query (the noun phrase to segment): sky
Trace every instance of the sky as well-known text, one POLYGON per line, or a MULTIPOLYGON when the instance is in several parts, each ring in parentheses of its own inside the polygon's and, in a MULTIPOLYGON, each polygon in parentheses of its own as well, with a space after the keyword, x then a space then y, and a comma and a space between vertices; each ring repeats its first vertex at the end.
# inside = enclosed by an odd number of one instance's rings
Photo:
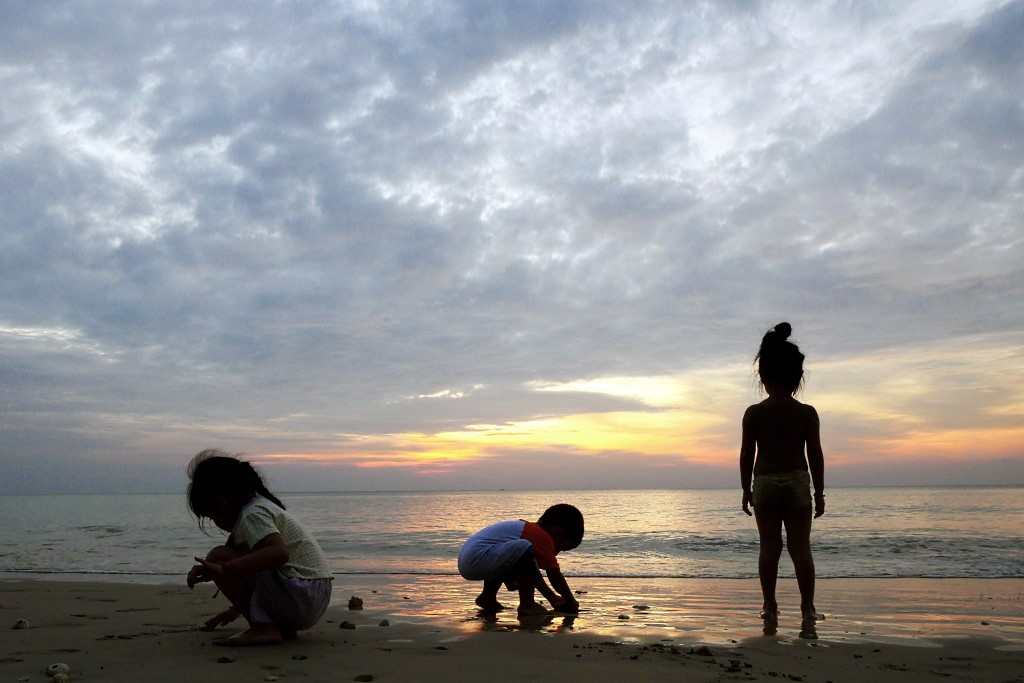
POLYGON ((828 485, 1024 483, 1024 1, 900 2, 390 2, 132 2, 3 2, 0 17, 0 493, 181 491, 189 456, 209 446, 247 454, 280 490, 652 487, 738 486, 739 422, 745 407, 762 399, 751 364, 763 332, 785 319, 808 358, 801 400, 819 409, 828 485))

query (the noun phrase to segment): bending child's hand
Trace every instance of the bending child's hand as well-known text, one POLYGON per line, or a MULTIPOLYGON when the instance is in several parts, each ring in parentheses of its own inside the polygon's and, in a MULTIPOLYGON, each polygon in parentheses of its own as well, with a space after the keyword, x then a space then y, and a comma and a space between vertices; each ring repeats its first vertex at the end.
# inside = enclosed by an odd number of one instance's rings
POLYGON ((749 516, 753 515, 750 509, 750 505, 752 504, 752 495, 750 491, 744 491, 742 499, 742 506, 743 512, 749 516))

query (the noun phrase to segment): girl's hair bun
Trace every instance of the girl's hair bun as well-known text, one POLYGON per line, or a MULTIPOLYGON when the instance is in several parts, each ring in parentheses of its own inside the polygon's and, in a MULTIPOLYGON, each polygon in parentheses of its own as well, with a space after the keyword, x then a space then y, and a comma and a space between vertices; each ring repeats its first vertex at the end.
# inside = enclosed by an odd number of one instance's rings
POLYGON ((775 326, 773 330, 779 341, 783 341, 788 339, 792 333, 792 326, 787 322, 781 322, 775 326))

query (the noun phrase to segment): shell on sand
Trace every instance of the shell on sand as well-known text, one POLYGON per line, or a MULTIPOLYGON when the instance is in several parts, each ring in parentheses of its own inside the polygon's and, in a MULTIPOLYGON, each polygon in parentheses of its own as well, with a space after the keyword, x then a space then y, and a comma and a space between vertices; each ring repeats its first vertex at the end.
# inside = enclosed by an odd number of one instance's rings
POLYGON ((67 676, 70 671, 70 666, 65 663, 52 663, 46 669, 46 674, 53 679, 55 679, 61 675, 67 676))
POLYGON ((20 630, 27 629, 31 627, 30 620, 21 618, 16 621, 11 628, 15 630, 20 630))
POLYGON ((348 610, 363 610, 363 600, 354 595, 349 598, 348 604, 348 610))

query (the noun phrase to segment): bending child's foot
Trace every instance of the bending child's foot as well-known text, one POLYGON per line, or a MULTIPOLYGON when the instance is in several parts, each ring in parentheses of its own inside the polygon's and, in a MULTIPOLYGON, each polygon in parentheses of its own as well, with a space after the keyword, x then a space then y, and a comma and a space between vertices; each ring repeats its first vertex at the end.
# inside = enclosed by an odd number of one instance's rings
POLYGON ((482 594, 476 598, 475 603, 476 605, 486 612, 497 612, 505 609, 505 606, 498 602, 497 599, 491 596, 486 596, 482 594))
POLYGON ((550 611, 538 603, 534 602, 529 603, 521 603, 518 608, 518 614, 521 616, 537 616, 550 614, 550 611))
POLYGON ((233 647, 256 646, 279 644, 284 640, 282 633, 277 627, 271 624, 256 624, 245 631, 227 638, 215 640, 214 645, 233 647))

